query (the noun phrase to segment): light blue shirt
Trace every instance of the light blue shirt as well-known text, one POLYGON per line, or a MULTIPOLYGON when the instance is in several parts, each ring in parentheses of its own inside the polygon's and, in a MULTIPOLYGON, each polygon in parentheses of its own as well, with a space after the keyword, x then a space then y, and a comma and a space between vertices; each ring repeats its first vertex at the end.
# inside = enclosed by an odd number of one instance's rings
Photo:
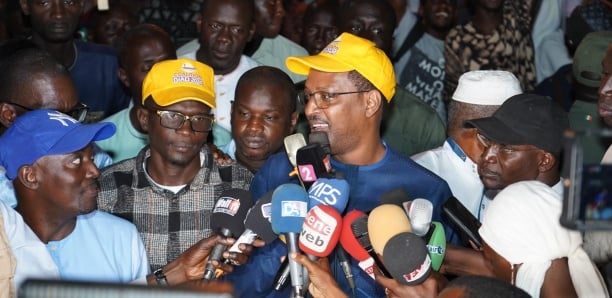
POLYGON ((49 253, 58 267, 62 280, 77 280, 103 282, 116 282, 127 283, 147 275, 150 270, 144 246, 135 226, 128 221, 107 213, 96 210, 89 214, 78 216, 76 226, 72 233, 60 241, 49 241, 46 246, 49 253))

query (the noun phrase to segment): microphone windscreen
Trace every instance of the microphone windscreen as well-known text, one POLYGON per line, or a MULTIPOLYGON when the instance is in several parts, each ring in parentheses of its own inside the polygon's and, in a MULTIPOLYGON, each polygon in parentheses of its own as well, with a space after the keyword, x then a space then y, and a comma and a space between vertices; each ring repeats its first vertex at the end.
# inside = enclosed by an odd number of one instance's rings
POLYGON ((244 221, 247 213, 253 204, 250 192, 246 190, 233 188, 223 191, 215 203, 210 219, 210 225, 213 230, 217 231, 222 228, 229 229, 231 232, 232 236, 237 236, 243 233, 244 229, 244 221))
POLYGON ((321 147, 326 155, 330 155, 331 154, 331 150, 330 143, 327 133, 322 131, 314 131, 309 134, 309 143, 315 143, 320 144, 321 147))
POLYGON ((306 142, 304 137, 301 133, 297 133, 285 137, 284 140, 285 149, 291 164, 295 167, 297 164, 296 158, 298 149, 302 148, 302 147, 306 146, 306 142))
POLYGON ((298 233, 300 232, 306 215, 308 211, 308 193, 300 186, 295 184, 287 183, 279 186, 275 189, 272 195, 272 229, 276 234, 287 233, 298 233))
POLYGON ((301 148, 297 152, 296 158, 298 170, 301 180, 309 186, 319 178, 328 177, 331 170, 331 165, 328 157, 319 144, 314 143, 301 148))
POLYGON ((433 205, 430 201, 421 198, 417 198, 411 202, 409 211, 408 216, 410 221, 411 227, 413 233, 420 237, 425 235, 429 230, 432 220, 433 209, 433 205))
MULTIPOLYGON (((393 204, 398 206, 404 208, 405 206, 411 199, 407 192, 402 188, 400 187, 386 192, 381 195, 380 200, 380 204, 393 204)), ((407 208, 404 210, 408 210, 407 208)))
POLYGON ((402 208, 391 204, 386 204, 378 206, 371 211, 368 217, 367 224, 368 235, 372 246, 377 253, 382 254, 385 245, 391 237, 403 232, 411 232, 411 227, 407 215, 402 208))
MULTIPOLYGON (((342 229, 340 237, 340 242, 345 251, 351 255, 355 259, 360 262, 370 258, 368 252, 363 248, 353 232, 352 227, 353 222, 359 218, 363 217, 367 218, 367 216, 364 212, 357 210, 350 210, 344 217, 342 223, 342 229)), ((367 231, 367 222, 365 228, 367 231)))
POLYGON ((431 261, 431 266, 433 270, 438 271, 440 268, 444 259, 446 250, 446 237, 444 228, 440 222, 434 221, 431 225, 431 233, 428 232, 427 247, 431 261))
POLYGON ((429 275, 431 271, 431 261, 427 251, 426 245, 422 239, 414 234, 409 232, 405 232, 394 235, 385 245, 383 252, 383 260, 387 269, 394 279, 400 283, 406 285, 416 285, 422 283, 429 275))
POLYGON ((348 204, 350 187, 346 180, 342 179, 320 178, 312 184, 308 191, 309 195, 309 208, 312 208, 318 205, 328 205, 334 207, 338 212, 342 213, 348 204))
POLYGON ((299 239, 299 248, 305 253, 317 257, 325 257, 329 255, 336 246, 341 232, 342 218, 339 212, 330 206, 324 205, 320 205, 310 209, 304 221, 299 239))
POLYGON ((252 230, 256 234, 264 241, 267 243, 269 243, 274 240, 277 236, 272 229, 271 222, 270 222, 272 214, 272 206, 271 200, 273 191, 269 191, 260 198, 249 211, 246 217, 244 224, 245 228, 252 230))

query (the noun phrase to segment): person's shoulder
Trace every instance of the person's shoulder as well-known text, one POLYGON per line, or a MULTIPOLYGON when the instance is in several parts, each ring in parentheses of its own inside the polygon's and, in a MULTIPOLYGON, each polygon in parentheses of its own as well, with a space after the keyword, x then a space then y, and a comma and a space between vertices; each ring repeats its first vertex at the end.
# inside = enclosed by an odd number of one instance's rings
POLYGON ((111 230, 115 233, 127 232, 131 233, 136 230, 135 225, 131 222, 127 220, 104 211, 99 210, 95 210, 88 214, 83 215, 79 216, 79 220, 84 221, 93 226, 100 227, 111 230))
POLYGON ((110 122, 115 124, 116 125, 119 123, 124 123, 126 118, 129 119, 129 112, 132 107, 131 108, 131 105, 106 118, 100 121, 101 122, 110 122))
POLYGON ((101 56, 105 56, 116 59, 117 57, 117 53, 114 48, 110 47, 110 46, 81 41, 82 40, 74 40, 74 43, 78 51, 78 55, 84 54, 97 55, 101 56))
POLYGON ((396 85, 396 90, 395 94, 390 103, 391 109, 400 109, 404 111, 407 111, 421 115, 426 115, 421 119, 430 119, 429 123, 430 122, 440 122, 443 126, 443 123, 435 109, 428 104, 419 99, 418 97, 410 92, 400 85, 396 85))
POLYGON ((245 71, 263 65, 251 57, 244 55, 242 55, 240 60, 240 64, 239 65, 244 68, 245 68, 245 71))
POLYGON ((305 56, 309 55, 305 48, 280 34, 278 36, 272 39, 270 39, 274 45, 282 46, 287 51, 292 55, 290 56, 305 56))
POLYGON ((137 157, 127 159, 111 165, 103 169, 100 175, 101 179, 104 176, 113 174, 114 173, 126 172, 127 173, 132 173, 135 168, 136 164, 136 161, 137 157))
POLYGON ((392 164, 399 169, 398 170, 397 175, 412 175, 408 177, 423 179, 427 179, 431 182, 435 182, 439 183, 441 182, 446 183, 443 179, 431 171, 421 165, 415 161, 410 157, 402 153, 398 152, 391 148, 388 149, 390 150, 388 164, 392 164))

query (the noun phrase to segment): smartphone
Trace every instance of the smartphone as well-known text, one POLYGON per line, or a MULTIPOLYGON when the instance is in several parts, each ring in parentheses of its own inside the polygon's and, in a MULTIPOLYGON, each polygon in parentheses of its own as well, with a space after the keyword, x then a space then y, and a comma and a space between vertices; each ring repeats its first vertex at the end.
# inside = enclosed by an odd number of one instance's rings
POLYGON ((589 138, 604 139, 612 137, 612 130, 589 130, 581 131, 567 130, 564 134, 564 154, 562 174, 564 188, 563 207, 560 221, 562 225, 570 229, 585 230, 612 230, 612 164, 604 164, 588 162, 584 162, 583 147, 584 139, 589 138))
POLYGON ((464 245, 468 247, 471 247, 468 240, 471 240, 476 245, 478 249, 482 248, 482 239, 479 234, 478 231, 481 225, 477 218, 471 214, 469 210, 455 197, 451 197, 442 205, 442 212, 447 218, 449 222, 453 224, 460 233, 460 237, 464 245))

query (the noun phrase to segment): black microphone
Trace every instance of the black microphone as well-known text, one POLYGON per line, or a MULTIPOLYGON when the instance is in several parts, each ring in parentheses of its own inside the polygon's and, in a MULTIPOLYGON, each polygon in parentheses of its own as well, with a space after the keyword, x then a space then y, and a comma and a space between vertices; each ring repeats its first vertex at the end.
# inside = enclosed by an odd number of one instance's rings
POLYGON ((383 251, 383 260, 394 279, 400 283, 406 285, 417 285, 423 282, 430 275, 431 269, 431 262, 425 242, 418 236, 410 232, 403 232, 392 237, 385 245, 383 251))
POLYGON ((375 252, 369 237, 368 228, 368 218, 367 214, 357 218, 351 223, 351 228, 354 235, 360 244, 368 253, 372 258, 379 269, 382 275, 389 277, 391 276, 378 256, 375 252))
POLYGON ((271 242, 278 236, 273 232, 270 220, 271 216, 271 201, 273 190, 263 195, 253 206, 253 207, 249 209, 244 222, 244 231, 236 241, 229 249, 230 252, 241 252, 238 248, 239 244, 243 243, 246 244, 252 244, 255 239, 259 238, 266 242, 266 244, 271 242))
POLYGON ((330 178, 334 177, 333 171, 331 165, 329 141, 325 132, 314 132, 310 134, 309 139, 311 143, 299 149, 296 154, 296 159, 299 177, 305 189, 309 189, 316 180, 320 178, 330 178))
MULTIPOLYGON (((244 220, 247 212, 253 204, 250 192, 242 189, 230 189, 222 192, 213 209, 210 218, 210 224, 212 229, 219 235, 226 237, 230 237, 242 234, 244 230, 244 220)), ((218 244, 212 249, 207 262, 203 279, 208 280, 215 278, 215 268, 212 261, 222 262, 223 257, 223 253, 226 248, 223 244, 218 244)))

